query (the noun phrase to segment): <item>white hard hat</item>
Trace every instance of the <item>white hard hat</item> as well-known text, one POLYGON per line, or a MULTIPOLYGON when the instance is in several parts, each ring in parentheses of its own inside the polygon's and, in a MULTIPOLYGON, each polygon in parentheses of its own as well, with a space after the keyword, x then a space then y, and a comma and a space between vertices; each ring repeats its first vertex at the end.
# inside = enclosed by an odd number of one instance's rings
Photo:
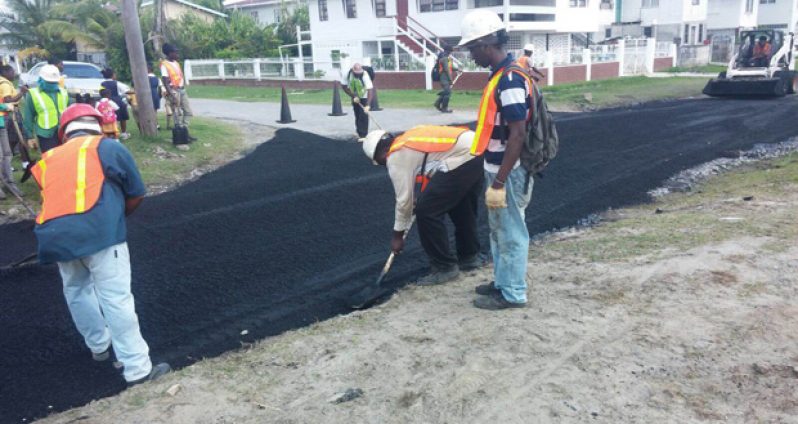
POLYGON ((60 78, 60 72, 56 66, 48 64, 42 67, 38 75, 45 81, 50 82, 58 82, 60 78))
POLYGON ((500 30, 505 29, 504 23, 495 12, 482 9, 478 9, 467 14, 463 19, 461 26, 461 40, 457 47, 461 47, 483 37, 493 34, 500 30))
POLYGON ((363 143, 363 150, 367 157, 372 160, 375 165, 379 165, 374 159, 375 152, 378 144, 381 139, 386 132, 382 130, 376 130, 371 132, 364 138, 359 140, 363 143))
POLYGON ((534 49, 534 44, 530 43, 527 43, 524 47, 523 49, 526 51, 533 51, 534 49))

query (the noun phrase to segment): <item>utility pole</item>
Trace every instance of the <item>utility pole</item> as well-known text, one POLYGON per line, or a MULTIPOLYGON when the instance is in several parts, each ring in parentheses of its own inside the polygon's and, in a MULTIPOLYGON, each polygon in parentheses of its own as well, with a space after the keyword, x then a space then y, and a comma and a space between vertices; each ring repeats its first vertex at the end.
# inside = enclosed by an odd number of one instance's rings
POLYGON ((163 27, 164 5, 164 0, 154 0, 155 11, 154 22, 151 38, 153 42, 153 48, 157 56, 161 55, 161 51, 163 43, 163 27))
POLYGON ((157 121, 150 88, 143 42, 136 0, 122 0, 122 19, 132 76, 139 107, 139 124, 143 135, 153 137, 157 134, 157 121))

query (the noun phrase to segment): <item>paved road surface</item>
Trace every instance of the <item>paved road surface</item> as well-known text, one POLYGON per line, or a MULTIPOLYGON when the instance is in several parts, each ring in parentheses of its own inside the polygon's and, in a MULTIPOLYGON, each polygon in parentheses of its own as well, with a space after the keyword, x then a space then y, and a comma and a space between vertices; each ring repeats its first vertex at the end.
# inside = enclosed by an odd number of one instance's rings
MULTIPOLYGON (((269 336, 346 312, 346 298, 374 279, 387 253, 393 215, 392 190, 384 169, 370 165, 355 141, 335 141, 288 128, 247 157, 172 192, 149 198, 131 219, 129 239, 133 262, 134 288, 142 329, 155 358, 169 360, 178 366, 240 346, 240 341, 269 336), (244 339, 239 335, 244 328, 250 332, 244 339)), ((750 148, 754 143, 783 141, 797 134, 795 119, 798 109, 795 98, 775 100, 732 101, 711 99, 657 103, 636 108, 559 116, 562 153, 537 183, 528 215, 530 233, 571 225, 591 212, 646 201, 646 192, 676 172, 715 158, 726 150, 750 148)), ((0 302, 0 422, 17 422, 48 413, 48 405, 59 411, 122 390, 123 386, 112 367, 94 364, 72 325, 62 297, 56 267, 31 267, 1 277, 3 292, 0 302)), ((17 253, 33 247, 29 223, 0 227, 0 263, 8 263, 17 253)), ((425 261, 414 233, 406 251, 396 263, 391 278, 392 284, 403 285, 424 272, 425 261)))

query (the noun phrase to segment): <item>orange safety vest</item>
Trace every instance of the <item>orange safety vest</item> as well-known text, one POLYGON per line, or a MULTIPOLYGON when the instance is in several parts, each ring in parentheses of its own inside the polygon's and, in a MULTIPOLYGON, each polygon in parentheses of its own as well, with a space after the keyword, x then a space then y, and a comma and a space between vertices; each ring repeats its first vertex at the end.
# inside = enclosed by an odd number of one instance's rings
MULTIPOLYGON (((492 137, 493 130, 496 124, 496 118, 498 107, 496 96, 497 87, 501 78, 504 74, 504 68, 500 68, 489 81, 484 90, 481 98, 474 140, 471 147, 471 155, 478 156, 484 153, 492 137)), ((529 76, 519 70, 511 70, 526 79, 531 89, 532 87, 532 82, 529 76)))
POLYGON ((102 139, 102 136, 84 136, 71 139, 65 144, 52 149, 45 153, 41 159, 31 170, 33 176, 41 188, 42 206, 41 211, 36 220, 37 224, 42 224, 53 219, 68 215, 85 213, 94 207, 100 196, 105 178, 98 152, 98 147, 102 139))
POLYGON ((518 66, 524 69, 529 68, 529 57, 525 56, 520 56, 522 57, 518 58, 516 62, 517 62, 518 66))
MULTIPOLYGON (((393 142, 389 150, 388 155, 403 148, 415 150, 424 153, 436 153, 448 151, 454 147, 460 135, 469 130, 460 127, 425 125, 412 128, 396 138, 393 142)), ((426 170, 422 170, 422 175, 416 176, 416 183, 420 183, 422 192, 429 182, 429 178, 426 174, 426 170)))
POLYGON ((448 69, 448 75, 451 77, 453 74, 453 62, 449 56, 445 56, 438 60, 438 66, 439 74, 443 75, 444 73, 444 65, 442 61, 445 57, 446 61, 446 66, 448 69))
POLYGON ((168 76, 173 87, 184 87, 184 79, 182 71, 180 67, 179 63, 174 63, 170 61, 163 60, 161 63, 165 66, 167 70, 168 76))

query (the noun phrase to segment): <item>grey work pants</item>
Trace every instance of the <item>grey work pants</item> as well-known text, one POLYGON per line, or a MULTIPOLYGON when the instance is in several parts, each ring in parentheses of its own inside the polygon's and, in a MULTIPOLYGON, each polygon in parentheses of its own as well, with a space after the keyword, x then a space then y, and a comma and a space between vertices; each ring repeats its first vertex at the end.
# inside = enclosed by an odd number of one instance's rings
POLYGON ((171 90, 172 95, 168 97, 172 110, 175 126, 188 126, 190 122, 190 119, 193 115, 190 105, 190 102, 185 88, 171 90))

